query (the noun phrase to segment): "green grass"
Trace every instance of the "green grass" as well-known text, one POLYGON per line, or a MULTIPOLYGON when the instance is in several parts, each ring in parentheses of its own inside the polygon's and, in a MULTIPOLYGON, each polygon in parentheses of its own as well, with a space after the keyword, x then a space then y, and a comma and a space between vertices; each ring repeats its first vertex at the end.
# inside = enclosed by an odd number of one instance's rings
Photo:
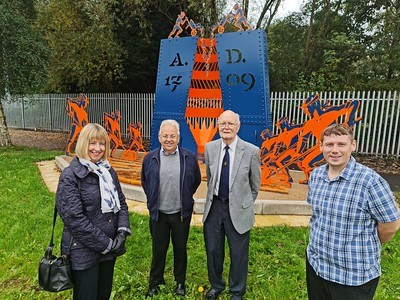
MULTIPOLYGON (((37 280, 37 265, 50 238, 54 198, 54 194, 48 191, 42 181, 35 162, 54 159, 61 152, 20 148, 0 149, 0 201, 2 208, 0 212, 0 299, 72 299, 71 291, 53 294, 39 290, 37 280)), ((250 259, 246 299, 266 299, 270 300, 307 299, 305 280, 305 271, 304 254, 308 239, 308 228, 271 227, 269 228, 256 228, 251 232, 250 259)), ((130 214, 133 234, 127 241, 128 253, 117 260, 114 280, 113 299, 144 299, 151 258, 151 245, 148 227, 148 217, 135 214, 130 214)), ((206 291, 209 287, 207 277, 206 260, 202 230, 198 227, 192 227, 188 244, 189 257, 187 279, 187 299, 203 299, 204 293, 198 293, 198 287, 202 285, 206 291)), ((383 273, 378 288, 375 299, 400 299, 400 279, 398 275, 398 269, 400 265, 400 233, 393 240, 384 246, 382 254, 383 273)), ((170 250, 165 275, 166 285, 162 287, 162 293, 153 299, 176 299, 172 292, 174 288, 173 280, 172 255, 170 250)), ((59 244, 62 227, 59 219, 56 230, 56 252, 59 253, 59 244)), ((227 275, 229 263, 227 251, 227 260, 224 274, 227 275)), ((220 299, 229 299, 229 295, 225 292, 220 299)))
POLYGON ((394 195, 396 200, 399 205, 400 205, 400 192, 394 192, 394 195))

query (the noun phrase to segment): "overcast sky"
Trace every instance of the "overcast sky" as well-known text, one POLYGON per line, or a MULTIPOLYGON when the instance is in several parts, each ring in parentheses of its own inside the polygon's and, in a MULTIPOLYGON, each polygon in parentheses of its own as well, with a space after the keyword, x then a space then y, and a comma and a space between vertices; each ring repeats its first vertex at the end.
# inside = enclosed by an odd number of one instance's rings
POLYGON ((284 17, 291 13, 296 11, 300 11, 300 7, 302 3, 303 0, 283 0, 278 11, 278 16, 276 17, 284 17))
MULTIPOLYGON (((282 0, 276 16, 274 17, 275 19, 284 17, 295 11, 299 12, 301 4, 304 0, 282 0)), ((249 16, 248 18, 251 24, 254 26, 260 14, 260 11, 266 0, 260 1, 262 0, 251 0, 249 7, 249 16)), ((234 4, 238 2, 237 0, 228 0, 227 7, 225 12, 226 14, 230 12, 234 5, 234 4)))

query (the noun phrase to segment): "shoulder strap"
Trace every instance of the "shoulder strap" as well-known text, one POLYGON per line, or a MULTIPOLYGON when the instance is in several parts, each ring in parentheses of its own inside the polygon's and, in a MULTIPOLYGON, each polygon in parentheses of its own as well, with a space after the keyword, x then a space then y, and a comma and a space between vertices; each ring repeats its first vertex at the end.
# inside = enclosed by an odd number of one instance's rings
MULTIPOLYGON (((52 232, 50 242, 48 248, 50 248, 52 250, 54 246, 54 233, 57 216, 57 210, 56 203, 54 207, 53 223, 52 228, 52 232)), ((77 178, 78 185, 78 189, 80 193, 81 191, 81 183, 79 178, 77 178)), ((73 241, 73 237, 72 237, 69 244, 68 251, 68 255, 71 248, 73 241)))
POLYGON ((49 247, 53 248, 54 246, 54 232, 55 226, 57 215, 57 209, 55 204, 54 209, 53 223, 52 230, 51 239, 49 245, 49 247))

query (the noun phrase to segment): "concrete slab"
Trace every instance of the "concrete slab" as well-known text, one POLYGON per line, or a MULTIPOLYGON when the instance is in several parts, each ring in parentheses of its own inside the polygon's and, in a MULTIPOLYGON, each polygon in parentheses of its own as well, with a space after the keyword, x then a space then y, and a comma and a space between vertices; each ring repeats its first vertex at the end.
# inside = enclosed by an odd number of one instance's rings
POLYGON ((42 161, 44 162, 39 162, 36 164, 38 167, 41 174, 43 180, 50 192, 51 192, 55 193, 57 189, 59 176, 60 174, 59 170, 57 166, 54 161, 42 161))

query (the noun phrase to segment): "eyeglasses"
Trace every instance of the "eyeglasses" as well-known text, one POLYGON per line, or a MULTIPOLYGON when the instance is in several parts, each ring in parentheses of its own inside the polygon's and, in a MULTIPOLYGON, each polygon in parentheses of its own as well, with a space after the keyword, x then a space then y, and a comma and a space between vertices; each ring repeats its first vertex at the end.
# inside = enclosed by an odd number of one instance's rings
POLYGON ((227 127, 232 129, 233 128, 237 125, 237 123, 227 122, 222 122, 224 123, 220 123, 217 125, 221 128, 223 128, 227 127))
POLYGON ((161 138, 165 140, 170 139, 175 140, 177 137, 177 135, 162 135, 161 138))

